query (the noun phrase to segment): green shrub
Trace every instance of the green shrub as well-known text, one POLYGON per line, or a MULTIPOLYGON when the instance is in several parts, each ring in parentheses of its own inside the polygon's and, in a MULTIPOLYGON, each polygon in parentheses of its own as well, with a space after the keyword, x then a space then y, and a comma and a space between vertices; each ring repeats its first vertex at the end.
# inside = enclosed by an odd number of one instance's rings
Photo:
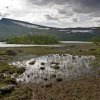
POLYGON ((96 44, 99 44, 100 42, 100 36, 96 37, 95 37, 91 39, 92 42, 96 44))
POLYGON ((36 34, 32 35, 27 35, 19 37, 16 37, 9 39, 8 38, 6 42, 12 44, 54 44, 58 43, 58 39, 56 37, 49 35, 39 35, 36 34))

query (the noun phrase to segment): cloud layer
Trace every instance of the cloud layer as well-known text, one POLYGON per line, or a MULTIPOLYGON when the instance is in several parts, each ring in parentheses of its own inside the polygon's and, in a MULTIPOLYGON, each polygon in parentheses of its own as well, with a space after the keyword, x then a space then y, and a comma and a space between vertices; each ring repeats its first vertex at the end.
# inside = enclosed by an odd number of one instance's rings
POLYGON ((46 25, 54 27, 87 27, 96 26, 100 25, 100 0, 0 0, 0 16, 1 18, 4 17, 16 19, 26 21, 33 23, 44 25, 46 25))

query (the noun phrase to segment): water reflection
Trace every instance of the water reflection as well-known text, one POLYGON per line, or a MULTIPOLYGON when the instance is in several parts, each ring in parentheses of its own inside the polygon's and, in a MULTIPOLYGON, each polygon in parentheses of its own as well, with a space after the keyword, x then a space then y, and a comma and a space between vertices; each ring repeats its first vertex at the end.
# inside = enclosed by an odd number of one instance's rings
POLYGON ((17 81, 20 81, 28 83, 30 82, 33 83, 49 82, 58 81, 67 80, 71 78, 74 78, 83 74, 89 73, 92 67, 91 62, 96 58, 93 56, 75 56, 67 54, 51 54, 53 55, 48 55, 39 57, 35 57, 29 60, 25 60, 20 62, 21 61, 11 63, 19 67, 26 67, 26 71, 21 75, 17 78, 17 81))

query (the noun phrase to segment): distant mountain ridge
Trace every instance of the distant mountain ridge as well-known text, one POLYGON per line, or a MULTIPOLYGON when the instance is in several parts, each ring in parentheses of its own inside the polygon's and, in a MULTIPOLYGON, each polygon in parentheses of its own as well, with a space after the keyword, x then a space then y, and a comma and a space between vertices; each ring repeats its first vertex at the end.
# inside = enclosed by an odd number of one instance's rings
POLYGON ((19 36, 27 34, 47 34, 56 36, 61 40, 80 41, 80 40, 82 41, 86 41, 95 36, 96 36, 100 35, 100 28, 98 27, 80 28, 82 27, 74 28, 57 28, 45 26, 34 24, 22 21, 5 18, 2 18, 0 21, 0 40, 5 39, 16 36, 19 36))
MULTIPOLYGON (((34 25, 33 26, 45 28, 47 26, 43 26, 35 24, 34 24, 27 22, 17 20, 5 18, 2 18, 0 21, 0 23, 6 24, 10 25, 8 24, 12 25, 10 24, 14 24, 22 26, 24 25, 20 25, 20 23, 27 25, 32 25, 30 26, 34 25)), ((27 26, 23 26, 25 27, 27 27, 27 26)))

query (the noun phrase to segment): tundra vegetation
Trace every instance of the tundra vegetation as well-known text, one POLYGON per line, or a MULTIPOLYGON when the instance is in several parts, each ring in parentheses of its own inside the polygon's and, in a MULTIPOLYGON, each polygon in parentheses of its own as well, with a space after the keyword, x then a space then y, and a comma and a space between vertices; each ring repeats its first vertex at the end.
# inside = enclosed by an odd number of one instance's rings
MULTIPOLYGON (((98 42, 98 45, 94 43, 92 44, 67 44, 63 47, 31 47, 9 48, 0 48, 0 100, 99 100, 100 98, 100 56, 100 42, 98 42), (56 74, 52 74, 51 77, 56 79, 56 81, 57 82, 52 83, 44 84, 46 85, 40 84, 26 84, 21 82, 17 82, 16 79, 17 76, 21 74, 27 69, 18 67, 10 65, 9 66, 9 62, 18 60, 22 61, 20 60, 28 59, 35 56, 47 55, 48 54, 61 54, 59 55, 69 54, 81 56, 84 55, 94 55, 96 58, 94 62, 93 63, 94 66, 92 70, 93 70, 93 73, 91 74, 87 74, 78 78, 74 80, 75 79, 65 82, 62 81, 62 78, 56 78, 56 76, 56 74), (59 94, 58 96, 58 92, 59 90, 59 94)), ((53 64, 55 63, 54 69, 58 70, 61 66, 59 66, 59 63, 51 62, 53 64)), ((43 67, 40 68, 40 72, 41 70, 45 71, 45 64, 43 61, 41 64, 43 67)), ((36 63, 36 62, 37 61, 33 61, 28 64, 33 65, 36 63)), ((47 81, 47 78, 44 78, 45 81, 47 81)), ((11 41, 13 40, 8 40, 11 41)))
POLYGON ((97 45, 99 45, 100 43, 100 36, 96 37, 95 37, 90 40, 97 45))
POLYGON ((14 44, 57 44, 58 42, 58 41, 57 37, 49 35, 44 35, 46 34, 42 35, 39 35, 35 34, 33 35, 27 35, 18 37, 14 37, 9 39, 7 39, 7 43, 14 44))

